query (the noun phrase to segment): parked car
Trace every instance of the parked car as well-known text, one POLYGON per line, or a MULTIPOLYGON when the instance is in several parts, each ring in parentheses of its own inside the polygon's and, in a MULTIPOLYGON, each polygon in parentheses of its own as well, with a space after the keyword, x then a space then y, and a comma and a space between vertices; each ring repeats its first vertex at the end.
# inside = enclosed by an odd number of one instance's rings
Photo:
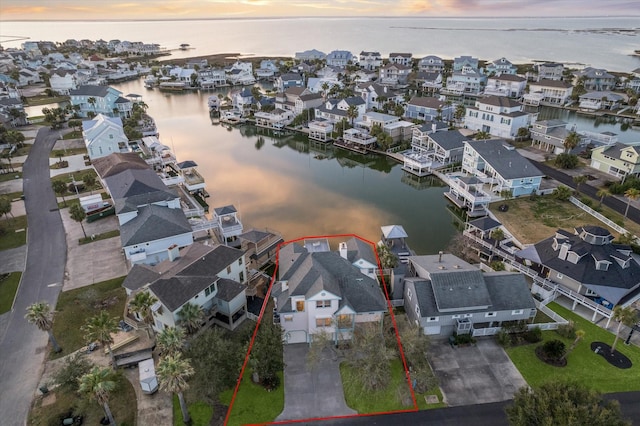
POLYGON ((123 320, 120 320, 119 323, 119 328, 124 331, 127 332, 133 330, 133 327, 128 324, 123 320))

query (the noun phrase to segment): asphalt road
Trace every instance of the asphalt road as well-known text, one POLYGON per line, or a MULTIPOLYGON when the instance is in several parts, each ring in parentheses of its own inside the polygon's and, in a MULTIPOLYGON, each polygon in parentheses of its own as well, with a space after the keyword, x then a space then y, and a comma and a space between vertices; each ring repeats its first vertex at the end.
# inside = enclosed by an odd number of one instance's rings
POLYGON ((35 142, 23 167, 24 191, 28 225, 26 268, 22 278, 4 336, 0 336, 0 423, 7 426, 25 424, 32 399, 42 371, 48 338, 47 334, 25 320, 24 316, 28 305, 38 301, 46 301, 54 308, 63 282, 66 259, 66 243, 63 225, 49 178, 49 155, 60 133, 43 127, 37 134, 35 142))
MULTIPOLYGON (((539 170, 547 176, 556 180, 570 187, 575 189, 577 185, 573 182, 573 178, 559 170, 551 167, 543 163, 530 160, 539 170)), ((624 215, 628 203, 612 196, 604 197, 603 204, 624 215)), ((599 198, 596 194, 600 188, 591 187, 588 183, 580 184, 580 193, 590 196, 599 202, 599 198)), ((630 205, 627 217, 634 222, 640 223, 640 210, 630 205)))

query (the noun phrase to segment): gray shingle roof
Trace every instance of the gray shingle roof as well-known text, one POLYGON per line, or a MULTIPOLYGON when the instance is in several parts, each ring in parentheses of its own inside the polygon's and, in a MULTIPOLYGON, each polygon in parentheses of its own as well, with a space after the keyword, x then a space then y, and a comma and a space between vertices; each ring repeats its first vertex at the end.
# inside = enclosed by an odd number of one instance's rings
POLYGON ((245 286, 233 280, 222 278, 217 281, 217 290, 216 298, 217 298, 223 301, 230 302, 241 293, 245 290, 245 286))
POLYGON ((156 280, 161 275, 155 271, 149 266, 145 264, 134 264, 122 284, 123 287, 130 290, 136 290, 156 280))
POLYGON ((408 105, 412 105, 434 109, 442 108, 445 106, 445 102, 433 97, 423 97, 415 96, 409 101, 408 105))
POLYGON ((269 236, 273 236, 274 234, 253 229, 251 230, 246 232, 240 235, 239 234, 239 238, 253 243, 257 243, 269 237, 269 236))
POLYGON ((70 90, 69 94, 72 96, 76 95, 79 96, 106 97, 108 93, 109 86, 84 85, 74 90, 70 90))
POLYGON ((160 301, 164 305, 172 312, 175 311, 196 295, 214 283, 217 277, 189 277, 177 276, 175 277, 163 278, 159 279, 150 285, 150 289, 160 301))
POLYGON ((148 164, 136 153, 131 152, 129 153, 113 153, 103 157, 98 158, 92 161, 92 164, 99 176, 103 179, 130 169, 149 169, 148 164))
POLYGON ((174 209, 151 204, 139 208, 137 217, 120 226, 120 232, 121 242, 123 247, 149 242, 186 233, 192 232, 191 227, 184 213, 181 209, 174 209))
POLYGON ((489 105, 509 108, 518 107, 522 105, 518 102, 510 98, 502 96, 498 96, 490 95, 491 96, 486 96, 478 100, 479 103, 489 105))
MULTIPOLYGON (((116 174, 109 176, 105 180, 111 194, 114 199, 122 199, 137 195, 141 195, 158 191, 163 192, 170 192, 156 173, 148 168, 144 169, 128 169, 116 174)), ((172 192, 173 198, 175 198, 175 193, 172 192)))
POLYGON ((348 252, 348 258, 350 262, 354 262, 360 259, 362 259, 374 265, 377 265, 377 259, 372 246, 368 243, 358 238, 354 237, 346 241, 348 252))
POLYGON ((494 169, 506 180, 521 178, 538 177, 544 175, 527 159, 519 154, 514 148, 509 146, 507 142, 503 140, 480 140, 476 141, 467 141, 468 144, 494 169))
POLYGON ((501 223, 487 216, 485 217, 476 219, 469 222, 469 224, 482 231, 487 231, 495 228, 502 225, 501 223))
POLYGON ((482 308, 491 305, 491 300, 485 284, 480 270, 470 271, 466 270, 458 271, 453 270, 441 273, 432 271, 431 276, 432 287, 437 307, 439 311, 448 311, 463 308, 482 308))
POLYGON ((238 212, 237 211, 233 205, 222 206, 224 207, 215 208, 214 210, 217 216, 218 215, 223 215, 230 214, 238 212))
POLYGON ((464 141, 469 139, 457 130, 450 130, 448 131, 436 132, 429 135, 429 138, 435 142, 441 147, 445 150, 462 149, 464 145, 464 141))

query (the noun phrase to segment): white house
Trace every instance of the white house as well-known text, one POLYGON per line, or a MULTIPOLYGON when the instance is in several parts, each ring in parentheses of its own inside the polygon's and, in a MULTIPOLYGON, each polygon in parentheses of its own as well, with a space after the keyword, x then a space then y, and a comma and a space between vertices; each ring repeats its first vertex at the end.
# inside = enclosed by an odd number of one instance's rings
POLYGON ((56 70, 51 74, 49 82, 52 90, 62 95, 68 95, 71 90, 77 89, 78 83, 75 71, 65 70, 56 70))
POLYGON ((359 60, 358 65, 362 68, 368 70, 377 70, 382 64, 382 58, 381 53, 377 52, 362 51, 359 56, 359 60))
POLYGON ((345 67, 351 63, 354 57, 352 53, 348 51, 340 50, 335 50, 326 55, 326 64, 329 66, 345 67))
POLYGON ((464 121, 465 127, 474 130, 486 132, 492 135, 503 138, 514 138, 521 127, 527 128, 529 124, 529 114, 523 111, 523 105, 509 98, 497 96, 488 96, 477 100, 474 107, 467 108, 466 115, 464 121))
POLYGON ((405 66, 407 67, 411 67, 412 63, 412 54, 410 53, 390 53, 389 56, 389 62, 392 63, 405 66))
POLYGON ((365 274, 348 259, 348 250, 342 250, 342 257, 340 252, 311 250, 296 243, 291 243, 279 249, 279 279, 274 285, 272 293, 274 300, 274 321, 282 327, 283 339, 286 344, 311 342, 315 334, 323 333, 336 342, 351 339, 354 329, 365 324, 381 325, 387 306, 384 295, 376 279, 365 274))
POLYGON ((411 67, 406 65, 395 63, 390 63, 380 68, 379 75, 380 83, 384 84, 395 85, 402 84, 406 84, 410 73, 411 73, 411 67))
POLYGON ((503 57, 498 59, 497 59, 488 63, 485 68, 486 73, 492 75, 490 74, 499 75, 505 74, 516 75, 517 69, 510 61, 503 57))
POLYGON ((118 117, 108 117, 99 113, 96 118, 92 120, 87 120, 82 122, 82 134, 90 160, 106 156, 112 153, 129 151, 128 139, 125 134, 123 129, 122 120, 118 117))
POLYGON ((423 58, 419 61, 419 70, 423 72, 433 72, 442 73, 444 70, 444 62, 439 56, 430 55, 423 58))
POLYGON ((525 78, 512 74, 505 73, 498 76, 494 76, 488 77, 486 86, 484 90, 484 94, 487 95, 504 96, 517 99, 523 96, 526 87, 527 81, 525 78))
POLYGON ((529 85, 529 93, 523 96, 523 100, 525 104, 534 106, 541 105, 553 105, 560 106, 565 105, 570 98, 574 87, 569 82, 558 80, 541 80, 537 82, 531 82, 529 85))

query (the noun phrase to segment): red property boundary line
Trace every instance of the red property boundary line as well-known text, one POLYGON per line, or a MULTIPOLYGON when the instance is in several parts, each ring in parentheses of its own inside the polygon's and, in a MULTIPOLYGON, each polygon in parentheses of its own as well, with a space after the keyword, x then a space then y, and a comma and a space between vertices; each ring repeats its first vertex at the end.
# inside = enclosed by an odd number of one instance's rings
POLYGON ((367 243, 372 246, 376 259, 380 273, 379 274, 393 326, 399 351, 403 366, 407 383, 409 387, 414 407, 410 409, 338 416, 333 416, 281 421, 261 423, 256 423, 252 425, 277 424, 288 424, 335 419, 359 417, 366 417, 382 415, 415 412, 419 410, 407 365, 405 356, 393 310, 382 271, 382 266, 376 248, 376 244, 355 234, 337 234, 332 235, 306 236, 284 242, 278 244, 276 253, 275 268, 258 318, 257 323, 252 335, 234 391, 224 422, 224 426, 228 424, 229 418, 246 369, 255 340, 272 290, 279 264, 279 255, 281 247, 290 244, 309 239, 318 239, 323 238, 330 239, 350 237, 355 238, 367 243))

